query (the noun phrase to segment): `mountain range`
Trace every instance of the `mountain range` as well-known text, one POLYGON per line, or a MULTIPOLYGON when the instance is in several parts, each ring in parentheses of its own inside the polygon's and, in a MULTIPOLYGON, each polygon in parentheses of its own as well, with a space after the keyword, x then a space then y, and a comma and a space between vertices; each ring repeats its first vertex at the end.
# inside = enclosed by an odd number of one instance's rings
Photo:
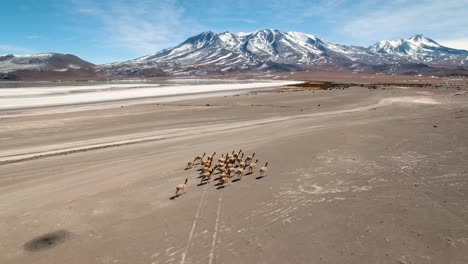
POLYGON ((141 77, 199 75, 220 75, 232 73, 265 72, 322 71, 346 71, 391 74, 414 74, 447 71, 465 75, 468 70, 468 51, 449 48, 441 45, 431 39, 421 35, 416 35, 406 39, 381 41, 369 47, 351 46, 333 43, 313 35, 297 32, 266 29, 248 33, 238 33, 224 32, 219 34, 209 31, 189 38, 177 46, 135 59, 126 61, 100 65, 93 65, 74 56, 52 53, 16 56, 10 55, 0 57, 0 74, 15 76, 15 72, 34 71, 72 73, 94 70, 96 75, 112 77, 141 77))

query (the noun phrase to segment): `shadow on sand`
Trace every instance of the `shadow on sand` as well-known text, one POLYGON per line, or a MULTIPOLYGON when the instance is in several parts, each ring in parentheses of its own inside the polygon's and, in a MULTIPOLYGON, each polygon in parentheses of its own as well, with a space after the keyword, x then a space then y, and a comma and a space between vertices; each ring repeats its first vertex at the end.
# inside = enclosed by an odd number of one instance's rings
POLYGON ((176 194, 178 195, 175 195, 171 197, 170 196, 170 200, 174 200, 180 196, 180 194, 176 194))
POLYGON ((64 230, 56 230, 58 231, 51 232, 37 237, 24 244, 23 248, 27 251, 37 251, 47 249, 55 246, 58 244, 62 243, 67 239, 69 238, 70 234, 68 231, 64 230))

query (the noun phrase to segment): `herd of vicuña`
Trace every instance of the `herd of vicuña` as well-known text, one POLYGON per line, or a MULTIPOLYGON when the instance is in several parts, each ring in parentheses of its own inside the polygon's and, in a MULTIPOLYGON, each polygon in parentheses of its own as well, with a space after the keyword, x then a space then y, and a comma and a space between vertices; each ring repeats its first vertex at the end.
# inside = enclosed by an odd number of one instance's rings
MULTIPOLYGON (((243 176, 251 174, 257 169, 258 159, 254 161, 255 153, 244 158, 244 154, 241 149, 237 152, 233 151, 230 153, 222 154, 221 157, 217 159, 217 164, 214 165, 214 158, 217 152, 214 152, 211 156, 207 156, 204 152, 202 156, 198 155, 192 161, 188 162, 185 171, 199 166, 202 167, 198 170, 200 173, 198 177, 201 178, 200 185, 211 181, 214 174, 219 176, 215 179, 219 181, 217 185, 221 188, 228 185, 232 177, 236 176, 239 181, 243 176)), ((179 184, 176 188, 175 196, 179 195, 181 192, 185 193, 186 191, 188 178, 186 179, 184 184, 179 184)), ((266 162, 264 166, 259 169, 259 173, 260 177, 267 176, 267 170, 268 162, 266 162)))

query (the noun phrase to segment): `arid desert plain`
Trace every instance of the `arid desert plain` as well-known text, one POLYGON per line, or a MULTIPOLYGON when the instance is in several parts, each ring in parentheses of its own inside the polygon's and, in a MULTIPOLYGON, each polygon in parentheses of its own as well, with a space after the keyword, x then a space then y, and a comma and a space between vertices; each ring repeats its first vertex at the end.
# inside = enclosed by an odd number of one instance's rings
POLYGON ((325 88, 319 82, 301 86, 292 81, 254 81, 190 84, 192 93, 184 94, 188 87, 173 81, 170 86, 133 83, 129 84, 69 87, 4 88, 0 98, 0 264, 61 263, 133 263, 210 263, 468 263, 468 83, 466 79, 443 78, 395 79, 338 80, 325 88), (222 189, 215 173, 210 181, 200 184, 198 165, 185 171, 186 164, 198 155, 215 153, 214 164, 225 154, 240 151, 247 156, 255 153, 258 168, 238 180, 234 175, 222 189), (185 193, 174 198, 176 186, 183 183, 188 178, 185 193), (260 177, 259 169, 268 162, 267 176, 260 177), (26 89, 21 94, 11 89, 26 89))

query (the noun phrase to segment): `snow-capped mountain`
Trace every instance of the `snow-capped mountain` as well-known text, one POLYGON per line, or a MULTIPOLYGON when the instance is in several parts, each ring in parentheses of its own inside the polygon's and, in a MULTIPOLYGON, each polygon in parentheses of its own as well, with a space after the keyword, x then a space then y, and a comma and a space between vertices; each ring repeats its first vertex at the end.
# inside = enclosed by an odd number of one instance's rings
POLYGON ((407 39, 403 39, 390 41, 387 40, 379 42, 368 48, 370 52, 377 55, 393 59, 391 60, 425 63, 448 63, 459 64, 468 59, 468 51, 454 49, 443 46, 431 39, 420 35, 416 35, 407 39))
POLYGON ((352 64, 356 56, 368 56, 364 48, 339 45, 324 41, 315 36, 296 32, 287 32, 276 30, 262 30, 251 33, 236 34, 228 32, 218 34, 211 32, 204 32, 188 39, 174 48, 164 50, 157 53, 121 63, 116 63, 104 66, 103 69, 116 74, 138 73, 156 67, 167 73, 191 74, 234 71, 283 70, 299 70, 307 65, 333 64, 333 62, 344 62, 352 64))
POLYGON ((13 80, 22 79, 63 79, 74 78, 74 76, 95 77, 95 65, 81 59, 76 56, 68 54, 50 53, 38 53, 40 54, 22 55, 0 55, 0 79, 9 79, 13 80))
POLYGON ((408 39, 393 41, 381 41, 370 47, 347 46, 326 41, 313 35, 296 32, 289 32, 268 29, 247 33, 237 33, 226 32, 218 34, 208 31, 192 37, 173 48, 163 50, 154 54, 128 61, 99 66, 101 70, 114 75, 164 75, 207 74, 229 72, 265 71, 289 71, 312 70, 317 69, 367 71, 377 66, 395 70, 402 64, 418 64, 439 65, 455 67, 462 65, 468 60, 468 51, 448 48, 443 46, 432 40, 421 35, 416 35, 408 39))
POLYGON ((385 54, 391 54, 403 56, 410 56, 419 52, 424 51, 432 51, 430 50, 441 48, 442 46, 436 42, 432 40, 421 35, 416 35, 408 39, 390 40, 384 40, 377 43, 370 47, 370 51, 374 53, 385 54))

